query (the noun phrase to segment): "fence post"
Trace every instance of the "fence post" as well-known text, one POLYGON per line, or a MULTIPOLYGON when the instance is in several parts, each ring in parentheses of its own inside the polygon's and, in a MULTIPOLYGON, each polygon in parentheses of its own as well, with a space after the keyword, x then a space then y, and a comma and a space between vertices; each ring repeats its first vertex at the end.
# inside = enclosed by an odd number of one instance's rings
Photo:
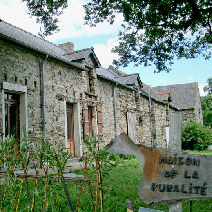
MULTIPOLYGON (((178 112, 175 112, 171 113, 170 125, 169 138, 169 142, 168 147, 170 151, 175 151, 179 152, 182 151, 182 112, 176 111, 178 112)), ((182 212, 182 201, 177 201, 177 202, 169 204, 169 212, 182 212)))
POLYGON ((133 199, 128 199, 126 200, 127 204, 127 212, 133 212, 133 199))

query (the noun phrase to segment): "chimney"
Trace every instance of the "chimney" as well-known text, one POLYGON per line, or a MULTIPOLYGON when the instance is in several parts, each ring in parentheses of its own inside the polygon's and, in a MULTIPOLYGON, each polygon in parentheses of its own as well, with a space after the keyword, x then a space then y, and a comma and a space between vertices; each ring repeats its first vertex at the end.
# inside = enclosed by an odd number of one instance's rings
POLYGON ((70 53, 73 52, 74 52, 74 43, 72 42, 68 42, 66 43, 57 45, 60 47, 64 49, 69 51, 70 53))

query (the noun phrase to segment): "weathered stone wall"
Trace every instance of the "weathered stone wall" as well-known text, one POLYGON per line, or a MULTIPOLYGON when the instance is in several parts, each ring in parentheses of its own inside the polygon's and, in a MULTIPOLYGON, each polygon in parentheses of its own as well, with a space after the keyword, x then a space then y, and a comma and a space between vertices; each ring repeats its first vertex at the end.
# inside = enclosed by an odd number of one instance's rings
MULTIPOLYGON (((75 104, 79 104, 79 117, 80 115, 79 125, 80 135, 83 140, 83 108, 85 103, 96 110, 96 106, 100 106, 102 110, 103 136, 104 145, 110 142, 115 136, 114 101, 114 89, 115 87, 117 127, 118 134, 123 132, 127 133, 127 112, 135 113, 136 117, 136 129, 137 143, 141 143, 151 147, 151 131, 150 120, 149 101, 148 97, 141 94, 137 91, 114 83, 108 80, 96 76, 96 71, 94 67, 92 57, 89 57, 87 61, 81 64, 89 68, 89 77, 92 90, 88 93, 87 85, 86 72, 72 66, 49 57, 44 63, 45 81, 45 101, 46 123, 46 138, 54 142, 60 141, 66 146, 66 102, 75 104)), ((40 137, 43 133, 42 95, 41 74, 41 62, 44 60, 45 56, 4 40, 0 40, 0 74, 1 92, 3 82, 7 82, 20 85, 27 86, 27 99, 28 131, 36 137, 40 137)), ((153 136, 155 145, 162 147, 166 147, 166 127, 169 126, 169 120, 170 114, 174 109, 163 103, 152 101, 152 124, 153 136)), ((202 114, 200 102, 200 100, 195 109, 187 110, 183 110, 183 122, 194 120, 201 121, 202 114)), ((0 102, 0 132, 3 132, 2 121, 2 107, 3 95, 1 95, 0 102)), ((98 132, 97 121, 97 115, 94 110, 93 116, 94 132, 98 132)), ((135 84, 135 88, 139 88, 139 84, 135 84)))
POLYGON ((47 137, 56 141, 60 141, 65 142, 65 120, 66 122, 65 115, 66 101, 73 103, 81 102, 82 99, 85 99, 85 91, 87 90, 84 73, 64 64, 64 63, 51 59, 45 62, 45 90, 46 112, 46 133, 47 137))
POLYGON ((110 81, 98 78, 96 86, 97 87, 96 92, 100 100, 102 107, 102 113, 103 131, 103 142, 104 140, 106 145, 107 144, 111 141, 111 139, 115 137, 115 129, 114 110, 114 102, 113 91, 115 84, 115 83, 110 82, 110 81))
POLYGON ((150 146, 151 145, 151 141, 150 118, 149 102, 148 97, 141 95, 139 100, 140 106, 139 126, 137 130, 138 135, 138 139, 142 144, 150 146))
MULTIPOLYGON (((149 101, 148 96, 138 95, 136 91, 127 88, 119 85, 115 87, 116 91, 117 126, 118 134, 123 132, 127 133, 127 110, 136 114, 136 131, 137 139, 136 143, 141 143, 151 147, 151 131, 150 122, 149 101)), ((98 77, 97 83, 96 87, 98 87, 97 92, 99 97, 102 104, 103 124, 103 139, 107 145, 115 135, 114 107, 114 100, 113 91, 115 84, 105 79, 98 77)), ((168 105, 158 102, 152 102, 152 123, 153 127, 154 141, 155 145, 162 147, 166 147, 166 128, 169 124, 170 111, 174 111, 174 109, 170 109, 168 105)))
POLYGON ((198 87, 198 83, 197 85, 196 92, 196 100, 195 109, 196 121, 201 124, 203 124, 203 117, 201 104, 200 95, 198 87))
POLYGON ((116 99, 117 99, 116 103, 117 107, 117 114, 118 130, 118 134, 122 133, 123 132, 127 133, 127 111, 129 111, 135 113, 136 113, 136 107, 135 96, 134 91, 131 90, 123 87, 124 86, 117 86, 116 91, 116 99))
POLYGON ((152 109, 153 109, 152 113, 153 131, 154 145, 157 146, 165 148, 167 143, 166 138, 166 128, 169 124, 169 110, 168 105, 158 102, 154 101, 153 103, 152 101, 152 109))
POLYGON ((115 129, 114 108, 114 88, 115 90, 116 107, 117 127, 117 133, 118 135, 123 132, 127 133, 127 110, 136 114, 136 117, 138 117, 138 114, 136 110, 136 104, 135 95, 134 91, 130 89, 120 85, 116 86, 114 82, 111 82, 108 80, 98 77, 97 83, 96 87, 98 88, 97 91, 97 95, 98 95, 102 105, 103 130, 103 140, 104 140, 106 144, 110 142, 113 137, 114 139, 115 135, 115 129))
POLYGON ((196 120, 196 118, 195 109, 185 109, 187 110, 182 110, 183 125, 184 124, 187 122, 196 120))
POLYGON ((190 121, 195 121, 201 124, 203 124, 203 117, 201 103, 199 90, 198 85, 198 83, 194 83, 195 87, 195 97, 194 101, 195 103, 195 107, 190 109, 187 109, 183 110, 183 124, 190 121))
MULTIPOLYGON (((85 73, 86 72, 51 58, 49 58, 44 62, 45 84, 45 102, 46 124, 46 136, 49 140, 58 142, 59 140, 65 145, 65 136, 66 128, 65 130, 66 114, 66 102, 75 103, 80 103, 80 111, 81 123, 80 121, 81 137, 83 132, 83 126, 82 113, 83 103, 87 102, 90 105, 98 105, 97 97, 90 96, 86 94, 87 88, 85 73)), ((14 84, 27 86, 27 99, 28 131, 35 137, 40 137, 43 133, 42 97, 41 74, 41 62, 45 57, 45 55, 41 55, 12 43, 2 40, 0 42, 0 81, 1 85, 5 82, 13 83, 14 84)), ((0 131, 3 131, 2 124, 3 117, 2 116, 2 103, 3 97, 1 94, 0 103, 0 131)))
MULTIPOLYGON (((2 86, 4 82, 8 82, 13 84, 17 84, 27 86, 27 104, 28 126, 28 130, 33 133, 35 137, 42 135, 42 128, 41 105, 41 92, 40 77, 41 79, 40 72, 40 62, 42 59, 41 55, 31 52, 17 45, 15 45, 4 40, 0 40, 0 82, 2 86)), ((0 130, 3 131, 2 120, 3 120, 2 113, 2 102, 3 94, 0 99, 0 112, 1 116, 0 120, 0 130)))

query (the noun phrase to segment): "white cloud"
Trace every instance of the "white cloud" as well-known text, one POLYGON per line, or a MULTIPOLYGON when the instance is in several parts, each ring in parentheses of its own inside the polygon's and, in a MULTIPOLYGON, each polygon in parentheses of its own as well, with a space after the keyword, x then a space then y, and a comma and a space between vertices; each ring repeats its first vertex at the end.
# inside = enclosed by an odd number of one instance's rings
MULTIPOLYGON (((53 35, 46 38, 48 41, 54 42, 59 39, 80 37, 87 36, 102 35, 106 35, 110 34, 116 36, 121 25, 123 20, 122 15, 117 15, 115 23, 112 25, 106 22, 97 24, 97 27, 89 27, 88 25, 84 25, 84 18, 85 14, 83 6, 84 2, 81 0, 68 0, 68 7, 64 10, 62 15, 58 17, 59 21, 59 26, 60 30, 58 33, 54 33, 53 35)), ((27 5, 20 0, 10 0, 8 1, 0 1, 0 14, 1 14, 0 18, 7 22, 12 24, 36 35, 39 33, 40 27, 36 22, 36 17, 29 18, 31 17, 27 13, 27 5)))
POLYGON ((207 84, 200 84, 199 86, 198 84, 200 95, 201 96, 205 96, 206 94, 203 89, 203 87, 207 84))
POLYGON ((94 47, 95 54, 96 54, 100 62, 103 67, 107 67, 112 64, 112 63, 114 59, 118 59, 119 58, 118 54, 114 53, 111 53, 111 49, 116 45, 117 45, 117 38, 112 38, 108 40, 106 45, 100 44, 95 44, 94 47))
POLYGON ((36 24, 36 18, 34 17, 30 18, 30 17, 27 13, 27 5, 19 0, 11 0, 9 1, 1 1, 0 4, 0 14, 1 14, 0 18, 9 23, 25 30, 34 34, 37 34, 39 31, 39 26, 40 25, 36 24))
POLYGON ((117 35, 118 31, 118 30, 123 22, 123 19, 121 14, 117 15, 115 19, 115 23, 112 25, 106 22, 100 23, 95 27, 91 27, 87 25, 84 25, 84 20, 85 12, 83 6, 84 2, 80 0, 74 0, 70 1, 71 0, 68 1, 69 5, 68 8, 64 10, 64 12, 59 18, 60 21, 59 26, 61 30, 57 33, 53 35, 48 37, 49 41, 54 42, 59 39, 68 38, 99 35, 109 35, 107 34, 117 35))

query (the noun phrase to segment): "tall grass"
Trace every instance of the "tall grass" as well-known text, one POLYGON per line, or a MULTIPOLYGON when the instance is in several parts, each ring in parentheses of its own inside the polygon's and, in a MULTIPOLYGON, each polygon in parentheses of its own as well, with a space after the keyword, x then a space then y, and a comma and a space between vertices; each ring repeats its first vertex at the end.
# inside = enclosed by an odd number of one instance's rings
MULTIPOLYGON (((62 211, 66 212, 70 211, 68 199, 71 198, 72 207, 78 209, 78 212, 90 212, 94 211, 94 203, 96 206, 96 211, 107 212, 126 212, 126 200, 130 198, 134 198, 134 211, 136 212, 141 207, 151 208, 164 211, 168 211, 169 205, 165 204, 157 206, 150 206, 143 203, 138 196, 138 188, 142 175, 142 168, 139 160, 132 156, 110 156, 109 161, 113 160, 114 166, 103 166, 107 161, 109 154, 103 151, 96 152, 95 140, 87 144, 90 151, 87 155, 91 154, 93 158, 100 160, 101 170, 101 187, 96 185, 96 183, 88 183, 84 181, 67 181, 61 184, 62 178, 62 173, 65 167, 65 163, 70 156, 61 150, 61 146, 55 146, 50 152, 50 147, 48 143, 44 152, 42 151, 43 147, 43 143, 37 143, 36 151, 33 151, 33 162, 37 157, 37 173, 40 167, 46 172, 44 177, 37 177, 33 179, 17 178, 14 172, 17 166, 21 167, 26 169, 29 163, 29 156, 32 157, 32 155, 28 154, 29 149, 23 149, 30 145, 27 139, 25 144, 21 147, 24 154, 19 154, 16 161, 11 155, 15 156, 17 152, 13 149, 15 140, 10 139, 7 145, 4 144, 8 141, 1 142, 0 155, 0 159, 2 163, 6 164, 5 168, 7 172, 7 176, 1 179, 0 186, 0 211, 19 211, 23 212, 34 211, 62 211), (91 198, 91 189, 100 194, 103 186, 103 200, 101 203, 101 198, 91 198), (48 169, 45 162, 48 159, 50 167, 54 168, 58 175, 48 176, 48 169), (68 189, 65 193, 64 185, 68 189), (8 156, 3 152, 9 152, 8 156)), ((198 200, 192 201, 192 212, 212 212, 212 200, 198 200)), ((89 175, 89 180, 96 179, 97 173, 97 168, 93 166, 93 160, 91 160, 86 175, 89 175)), ((190 211, 190 201, 187 200, 183 202, 183 212, 190 211)), ((212 151, 208 151, 200 152, 195 150, 190 153, 200 154, 202 153, 212 155, 212 151)), ((85 174, 85 170, 74 170, 78 174, 85 174)))

